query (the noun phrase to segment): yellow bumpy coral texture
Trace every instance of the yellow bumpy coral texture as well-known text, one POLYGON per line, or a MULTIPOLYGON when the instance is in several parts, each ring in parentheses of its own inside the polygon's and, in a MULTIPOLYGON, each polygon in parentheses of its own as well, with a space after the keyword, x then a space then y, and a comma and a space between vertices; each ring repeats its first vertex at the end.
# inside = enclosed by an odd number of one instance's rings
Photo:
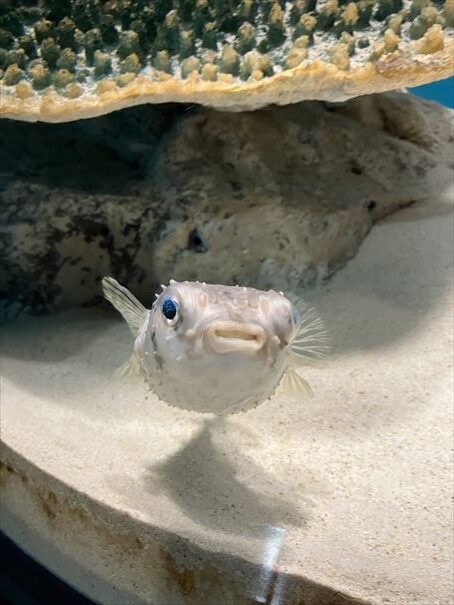
POLYGON ((140 102, 191 101, 233 109, 252 108, 274 102, 284 103, 309 98, 335 100, 446 77, 453 71, 452 61, 454 13, 454 0, 297 0, 290 2, 267 0, 44 0, 35 3, 3 2, 0 14, 0 83, 2 92, 0 114, 25 119, 69 119, 103 113, 111 109, 140 102))

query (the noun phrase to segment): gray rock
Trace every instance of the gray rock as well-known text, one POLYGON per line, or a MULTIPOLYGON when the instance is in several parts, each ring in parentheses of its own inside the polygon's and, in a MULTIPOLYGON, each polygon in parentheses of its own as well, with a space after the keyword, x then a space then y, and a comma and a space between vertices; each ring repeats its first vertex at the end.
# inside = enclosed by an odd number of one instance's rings
POLYGON ((21 311, 36 313, 97 302, 100 277, 112 273, 148 304, 157 285, 172 278, 255 285, 262 288, 291 289, 307 287, 330 275, 351 258, 374 223, 400 207, 425 199, 452 180, 451 127, 452 111, 401 92, 359 98, 333 108, 314 101, 248 113, 232 114, 203 109, 177 113, 174 108, 135 108, 96 120, 60 125, 0 123, 0 138, 8 160, 1 171, 1 255, 3 260, 0 278, 3 317, 11 317, 21 311))
MULTIPOLYGON (((105 271, 119 271, 120 265, 127 276, 136 250, 136 221, 154 212, 139 195, 143 176, 143 162, 150 157, 164 131, 173 123, 175 115, 185 110, 182 106, 146 107, 111 114, 102 118, 57 125, 23 123, 4 120, 0 123, 0 253, 2 260, 0 267, 0 320, 16 315, 21 311, 40 313, 56 308, 94 302, 99 294, 99 275, 105 271), (134 248, 129 258, 130 245, 134 248)), ((147 228, 154 224, 148 219, 147 228)))
POLYGON ((449 147, 451 111, 406 94, 395 93, 360 98, 328 110, 322 103, 313 102, 240 114, 228 114, 204 110, 183 121, 175 132, 168 134, 157 160, 150 165, 149 177, 159 197, 159 205, 169 213, 160 238, 156 243, 153 265, 160 279, 193 279, 254 284, 261 288, 293 289, 312 285, 317 279, 327 277, 356 253, 359 245, 374 223, 398 208, 424 198, 452 180, 452 155, 449 147), (190 245, 190 234, 196 232, 203 243, 203 255, 190 245))

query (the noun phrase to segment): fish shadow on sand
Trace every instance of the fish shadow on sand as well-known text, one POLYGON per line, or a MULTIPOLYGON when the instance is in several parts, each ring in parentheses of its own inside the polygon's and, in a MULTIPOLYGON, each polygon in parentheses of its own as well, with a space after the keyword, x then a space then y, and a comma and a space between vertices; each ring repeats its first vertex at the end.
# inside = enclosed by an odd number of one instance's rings
POLYGON ((310 498, 302 504, 300 498, 298 507, 284 495, 283 489, 273 477, 269 475, 251 459, 242 454, 241 469, 247 469, 248 479, 240 480, 237 469, 229 456, 214 444, 212 430, 214 424, 218 424, 223 421, 206 421, 201 430, 181 449, 162 464, 149 466, 146 470, 144 477, 147 490, 153 494, 165 492, 187 516, 201 526, 230 533, 249 536, 257 536, 266 524, 275 527, 304 526, 309 518, 310 511, 301 511, 302 506, 311 509, 310 498), (268 486, 268 494, 261 490, 260 486, 268 486), (274 484, 272 490, 269 489, 270 484, 274 484), (255 489, 246 483, 254 484, 255 489))

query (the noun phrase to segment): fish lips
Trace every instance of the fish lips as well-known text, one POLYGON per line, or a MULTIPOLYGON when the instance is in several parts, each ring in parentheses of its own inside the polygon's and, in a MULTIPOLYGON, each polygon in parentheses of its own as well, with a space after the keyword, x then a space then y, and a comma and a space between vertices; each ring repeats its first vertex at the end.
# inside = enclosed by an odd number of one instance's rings
POLYGON ((248 355, 253 355, 263 348, 267 340, 267 336, 265 330, 260 326, 256 324, 249 324, 231 321, 219 321, 214 323, 205 331, 205 340, 208 346, 215 352, 220 354, 229 353, 238 353, 248 355))

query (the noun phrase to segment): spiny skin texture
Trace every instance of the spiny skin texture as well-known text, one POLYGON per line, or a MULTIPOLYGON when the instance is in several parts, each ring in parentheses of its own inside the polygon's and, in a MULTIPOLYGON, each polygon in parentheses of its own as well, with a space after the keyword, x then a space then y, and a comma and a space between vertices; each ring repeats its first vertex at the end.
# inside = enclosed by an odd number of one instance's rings
POLYGON ((43 0, 37 3, 32 0, 19 7, 10 0, 0 0, 0 76, 1 94, 0 115, 28 120, 62 121, 97 115, 125 106, 147 102, 188 101, 234 110, 255 108, 271 103, 283 104, 305 99, 343 100, 357 95, 411 85, 449 76, 453 71, 452 53, 453 49, 454 0, 302 0, 155 0, 43 0))
POLYGON ((154 304, 146 325, 136 341, 135 349, 140 355, 143 370, 149 384, 160 398, 174 405, 202 412, 220 413, 253 407, 272 395, 285 370, 286 347, 295 329, 291 302, 276 292, 261 292, 255 289, 226 286, 205 285, 192 282, 175 282, 166 287, 154 304), (179 307, 178 323, 174 326, 169 326, 162 313, 163 301, 170 298, 176 301, 179 307), (242 338, 235 337, 234 324, 242 338), (216 332, 232 338, 217 337, 216 332), (244 340, 246 334, 252 339, 254 334, 254 340, 244 340), (252 342, 253 350, 247 349, 252 342))

